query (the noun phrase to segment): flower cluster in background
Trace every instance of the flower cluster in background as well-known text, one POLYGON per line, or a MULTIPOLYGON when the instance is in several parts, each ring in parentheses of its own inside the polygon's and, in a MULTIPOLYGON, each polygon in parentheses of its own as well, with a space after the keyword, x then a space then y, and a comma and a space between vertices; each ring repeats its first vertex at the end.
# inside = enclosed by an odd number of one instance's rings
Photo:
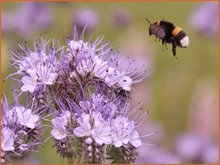
POLYGON ((201 5, 196 7, 190 17, 190 24, 192 28, 196 31, 209 38, 216 38, 218 35, 219 16, 218 14, 219 12, 219 7, 218 2, 206 2, 201 4, 199 4, 201 5))
POLYGON ((76 24, 77 24, 78 30, 81 30, 81 32, 86 24, 87 27, 87 31, 90 30, 92 30, 98 25, 99 21, 99 17, 96 11, 90 8, 82 8, 78 9, 78 10, 74 12, 73 17, 75 19, 73 19, 76 24))
POLYGON ((31 2, 23 2, 25 3, 21 3, 20 7, 16 10, 5 12, 2 15, 2 31, 4 32, 11 33, 9 32, 15 33, 22 36, 28 36, 33 34, 32 32, 40 29, 44 29, 48 27, 52 22, 52 14, 48 7, 45 3, 31 2), (16 14, 16 18, 14 17, 16 14))
MULTIPOLYGON (((80 36, 75 25, 73 28, 74 38, 66 41, 66 46, 61 46, 53 39, 47 41, 44 37, 34 42, 34 47, 32 48, 25 43, 18 44, 20 49, 16 51, 11 51, 11 65, 17 70, 8 77, 20 82, 21 88, 15 91, 20 94, 15 97, 16 101, 21 94, 27 94, 26 99, 30 101, 31 105, 26 108, 20 105, 9 106, 6 97, 3 101, 3 119, 2 123, 3 127, 2 132, 3 136, 2 147, 2 152, 6 161, 10 161, 11 155, 23 157, 24 153, 37 148, 45 140, 41 138, 41 122, 49 122, 52 128, 51 135, 55 142, 54 146, 61 157, 67 158, 74 163, 104 163, 105 159, 109 159, 116 163, 134 163, 138 154, 136 150, 142 146, 141 137, 136 129, 146 117, 146 112, 142 111, 140 105, 132 106, 129 95, 132 90, 132 85, 140 82, 146 77, 148 73, 144 64, 140 65, 140 61, 126 57, 121 56, 118 52, 113 51, 110 44, 104 40, 103 34, 93 41, 91 40, 85 41, 84 36, 85 26, 80 36)), ((49 129, 45 125, 44 129, 49 129)))

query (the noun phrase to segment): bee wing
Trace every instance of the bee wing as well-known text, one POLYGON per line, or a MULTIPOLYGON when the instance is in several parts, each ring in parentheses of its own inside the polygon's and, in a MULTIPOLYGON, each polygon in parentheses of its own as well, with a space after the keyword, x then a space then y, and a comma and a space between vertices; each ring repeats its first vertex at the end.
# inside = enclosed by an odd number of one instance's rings
POLYGON ((164 29, 159 26, 156 27, 152 29, 152 33, 154 34, 161 39, 164 39, 165 35, 166 35, 165 30, 166 29, 164 29))

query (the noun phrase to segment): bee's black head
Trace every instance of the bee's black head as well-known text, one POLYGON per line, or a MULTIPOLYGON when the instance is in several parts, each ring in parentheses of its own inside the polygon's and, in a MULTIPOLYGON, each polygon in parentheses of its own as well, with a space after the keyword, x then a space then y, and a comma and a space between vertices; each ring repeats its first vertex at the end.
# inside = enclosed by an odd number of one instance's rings
POLYGON ((152 34, 152 25, 151 24, 148 30, 149 32, 150 37, 152 34))

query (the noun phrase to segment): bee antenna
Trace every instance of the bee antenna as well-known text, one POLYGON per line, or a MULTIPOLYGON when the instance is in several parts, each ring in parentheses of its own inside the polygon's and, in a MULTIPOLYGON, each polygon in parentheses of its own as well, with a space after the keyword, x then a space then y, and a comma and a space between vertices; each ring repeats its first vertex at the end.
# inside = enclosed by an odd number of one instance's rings
POLYGON ((151 23, 148 19, 147 17, 146 19, 149 23, 151 26, 151 23))

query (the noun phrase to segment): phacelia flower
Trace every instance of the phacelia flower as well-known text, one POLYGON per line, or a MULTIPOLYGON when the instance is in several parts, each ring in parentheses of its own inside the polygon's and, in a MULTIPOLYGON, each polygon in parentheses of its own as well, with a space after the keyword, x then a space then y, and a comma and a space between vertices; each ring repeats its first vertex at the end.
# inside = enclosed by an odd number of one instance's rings
POLYGON ((79 29, 83 30, 85 26, 86 26, 88 30, 90 30, 94 29, 97 25, 99 21, 98 15, 95 10, 94 10, 90 8, 82 8, 80 9, 74 13, 74 21, 77 25, 79 29))
POLYGON ((73 131, 76 136, 81 137, 89 137, 93 138, 96 143, 96 144, 100 145, 105 144, 111 144, 112 141, 110 136, 111 130, 109 123, 105 121, 102 117, 100 113, 92 113, 90 114, 82 114, 82 118, 77 119, 77 123, 79 124, 79 127, 75 128, 73 131))
MULTIPOLYGON (((122 150, 122 154, 129 160, 131 157, 131 162, 135 162, 137 154, 135 150, 142 146, 141 139, 136 129, 138 123, 128 118, 129 114, 134 112, 129 111, 133 109, 127 104, 122 104, 120 98, 114 98, 108 97, 98 93, 94 93, 89 95, 81 101, 75 102, 66 98, 61 99, 59 98, 55 99, 56 103, 58 107, 57 112, 54 108, 54 114, 60 114, 52 120, 53 128, 51 132, 52 137, 54 138, 56 142, 57 152, 61 154, 64 157, 72 157, 80 151, 75 148, 73 152, 70 150, 74 148, 72 141, 81 141, 83 145, 86 149, 86 155, 88 155, 86 162, 95 163, 101 162, 106 157, 100 153, 104 153, 104 146, 114 146, 115 149, 122 150), (72 152, 65 152, 63 148, 59 147, 61 143, 65 146, 69 146, 67 150, 72 152), (96 155, 91 151, 97 150, 96 155), (124 153, 129 153, 130 155, 125 156, 124 153), (98 155, 99 159, 95 159, 98 155)), ((125 162, 129 162, 128 160, 125 162)))
POLYGON ((67 125, 70 120, 71 115, 69 111, 64 112, 63 115, 62 113, 60 117, 55 117, 57 118, 52 119, 53 129, 51 132, 52 135, 55 139, 60 140, 66 138, 67 134, 67 125))
MULTIPOLYGON (((145 116, 138 111, 140 107, 135 107, 131 106, 131 99, 128 94, 132 91, 132 85, 140 82, 147 76, 146 67, 140 61, 123 56, 119 53, 113 51, 110 44, 104 41, 103 35, 101 35, 93 41, 89 40, 84 40, 85 27, 83 28, 81 36, 79 36, 75 25, 73 39, 67 41, 66 46, 59 48, 56 46, 54 40, 50 41, 45 40, 44 38, 34 44, 34 49, 29 48, 26 44, 19 44, 21 51, 12 52, 12 65, 17 71, 10 76, 18 75, 20 77, 21 87, 18 91, 21 93, 28 92, 27 99, 32 101, 31 108, 24 107, 17 103, 10 107, 5 99, 3 106, 3 118, 2 122, 3 128, 3 147, 2 154, 9 158, 11 154, 17 153, 22 156, 26 153, 35 149, 41 142, 40 121, 43 119, 50 122, 52 128, 51 135, 48 139, 52 138, 57 152, 62 158, 67 158, 75 163, 104 163, 107 158, 111 159, 115 163, 134 163, 138 155, 137 151, 142 145, 141 137, 136 129, 145 116), (50 116, 47 120, 45 116, 50 116), (83 162, 76 162, 81 160, 83 162)), ((45 127, 49 126, 45 123, 45 127)))
POLYGON ((9 118, 14 118, 16 115, 17 121, 19 124, 28 128, 34 129, 36 127, 37 123, 39 120, 39 116, 32 113, 33 112, 29 109, 24 108, 26 107, 20 106, 17 106, 13 107, 11 111, 7 112, 9 113, 9 118))
POLYGON ((22 37, 26 36, 30 36, 33 34, 33 30, 34 31, 47 28, 52 22, 52 14, 50 10, 46 4, 41 2, 21 2, 20 4, 19 2, 19 7, 14 10, 6 11, 8 12, 3 12, 2 19, 2 28, 3 32, 6 32, 11 33, 9 32, 15 33, 22 36, 22 37))
POLYGON ((57 73, 53 72, 53 70, 52 69, 45 66, 42 66, 38 65, 36 69, 37 70, 34 70, 28 69, 26 73, 29 75, 27 76, 22 77, 21 82, 22 80, 23 86, 21 87, 21 91, 25 92, 28 91, 31 93, 35 92, 33 91, 39 91, 37 90, 41 88, 37 88, 42 85, 52 85, 56 79, 57 75, 57 73))
POLYGON ((14 138, 15 134, 13 130, 9 129, 11 128, 4 127, 2 130, 2 144, 1 148, 2 147, 1 149, 4 151, 11 151, 15 150, 14 145, 14 138))
POLYGON ((74 27, 74 39, 69 41, 68 42, 68 47, 67 54, 69 61, 69 65, 75 69, 70 69, 70 77, 76 78, 78 80, 81 76, 85 82, 90 78, 98 79, 105 82, 108 86, 116 89, 119 88, 123 89, 125 91, 131 91, 132 84, 138 83, 144 79, 147 75, 146 68, 143 64, 141 66, 138 60, 122 57, 120 57, 120 54, 112 51, 111 46, 108 42, 103 42, 103 36, 98 37, 94 42, 82 40, 84 32, 79 39, 76 27, 74 27))
POLYGON ((111 17, 112 17, 111 19, 112 23, 114 26, 114 27, 123 29, 123 31, 125 27, 126 29, 130 24, 132 20, 130 13, 125 8, 119 7, 114 6, 114 7, 111 12, 111 17))
POLYGON ((218 2, 203 2, 195 9, 193 11, 190 18, 190 24, 191 26, 195 31, 199 32, 203 35, 210 38, 218 36, 218 27, 219 21, 218 12, 219 14, 218 2))
POLYGON ((218 147, 216 142, 216 144, 212 141, 210 141, 198 134, 193 134, 189 132, 179 136, 176 140, 176 150, 179 155, 184 161, 191 162, 192 162, 213 163, 215 163, 214 164, 218 162, 218 147))
POLYGON ((40 138, 39 137, 41 136, 40 131, 40 117, 36 114, 33 113, 31 109, 26 108, 18 104, 18 103, 12 106, 9 106, 9 105, 6 98, 5 97, 3 101, 2 116, 2 140, 1 144, 2 148, 2 153, 7 159, 8 162, 12 156, 14 157, 20 156, 20 157, 30 152, 31 151, 36 149, 37 147, 41 142, 40 138))
POLYGON ((56 70, 57 59, 57 55, 58 51, 55 47, 54 42, 50 47, 48 46, 49 42, 44 39, 41 39, 41 40, 34 44, 35 48, 34 51, 33 51, 25 45, 21 44, 19 45, 21 49, 20 51, 12 52, 12 64, 17 70, 16 74, 20 76, 21 76, 21 81, 22 85, 21 90, 23 92, 38 93, 42 93, 46 91, 46 87, 54 84, 57 78, 58 74, 56 70))
POLYGON ((131 143, 133 146, 137 148, 141 146, 142 144, 139 136, 137 131, 135 130, 135 126, 133 121, 129 121, 127 118, 120 116, 119 115, 112 123, 112 136, 114 144, 115 147, 119 147, 125 144, 131 143))

